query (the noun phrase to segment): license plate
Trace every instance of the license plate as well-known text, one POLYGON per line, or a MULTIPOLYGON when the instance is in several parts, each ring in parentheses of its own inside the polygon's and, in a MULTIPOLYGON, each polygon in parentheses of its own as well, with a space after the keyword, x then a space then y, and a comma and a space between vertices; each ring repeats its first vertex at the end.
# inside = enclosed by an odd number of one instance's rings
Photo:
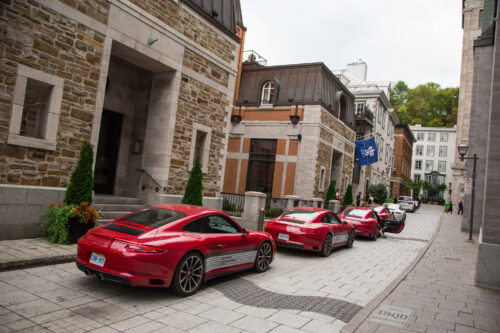
POLYGON ((288 234, 284 234, 280 233, 278 235, 278 239, 287 241, 289 240, 289 236, 288 234))
POLYGON ((102 267, 103 267, 106 259, 103 255, 96 253, 92 253, 91 257, 89 262, 92 264, 102 267))

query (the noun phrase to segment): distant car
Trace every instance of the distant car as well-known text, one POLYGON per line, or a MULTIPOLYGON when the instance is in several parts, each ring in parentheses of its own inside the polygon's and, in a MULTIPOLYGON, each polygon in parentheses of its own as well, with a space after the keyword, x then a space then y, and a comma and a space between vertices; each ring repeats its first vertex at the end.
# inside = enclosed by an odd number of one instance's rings
POLYGON ((414 212, 416 208, 415 205, 414 201, 411 197, 407 196, 400 196, 398 199, 398 204, 400 204, 400 207, 406 211, 413 212, 414 212))
POLYGON ((376 240, 380 228, 385 232, 396 233, 400 233, 405 226, 404 221, 398 221, 394 219, 388 219, 382 220, 380 218, 372 207, 360 207, 350 206, 345 209, 340 216, 341 219, 353 225, 357 233, 355 234, 369 237, 373 240, 376 240))
POLYGON ((406 220, 406 214, 405 210, 400 207, 400 204, 388 204, 387 207, 388 210, 392 213, 395 220, 404 221, 406 220))
POLYGON ((391 219, 394 217, 391 211, 386 207, 382 205, 374 204, 368 204, 363 207, 368 207, 373 209, 377 214, 380 219, 383 220, 391 219))
POLYGON ((355 231, 352 225, 342 221, 336 214, 329 210, 319 208, 307 207, 293 207, 278 217, 270 220, 264 230, 273 236, 277 246, 305 250, 312 250, 325 257, 329 256, 332 248, 344 246, 348 248, 352 247, 355 237, 355 231))
POLYGON ((214 209, 189 205, 173 204, 150 207, 137 211, 90 230, 87 235, 79 239, 76 263, 79 269, 89 275, 94 275, 101 279, 109 280, 134 286, 169 287, 177 294, 187 296, 196 292, 204 280, 223 274, 252 268, 258 272, 265 272, 273 260, 276 247, 271 236, 264 232, 249 231, 241 227, 227 215, 214 209))

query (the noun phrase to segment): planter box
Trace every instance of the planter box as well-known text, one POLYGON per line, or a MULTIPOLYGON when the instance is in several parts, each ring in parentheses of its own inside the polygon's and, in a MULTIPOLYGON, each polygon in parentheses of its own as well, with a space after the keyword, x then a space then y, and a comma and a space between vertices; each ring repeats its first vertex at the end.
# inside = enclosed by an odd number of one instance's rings
POLYGON ((83 223, 79 222, 77 217, 73 217, 69 219, 68 224, 69 225, 68 236, 69 243, 74 244, 72 243, 77 243, 80 237, 84 236, 87 232, 87 231, 91 229, 95 226, 93 222, 83 223))

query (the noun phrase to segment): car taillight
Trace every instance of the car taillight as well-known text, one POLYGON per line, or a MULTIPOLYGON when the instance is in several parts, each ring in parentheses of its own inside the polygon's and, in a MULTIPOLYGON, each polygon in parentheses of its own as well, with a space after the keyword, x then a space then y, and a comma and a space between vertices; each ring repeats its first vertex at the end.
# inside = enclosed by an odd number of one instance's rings
POLYGON ((126 245, 125 250, 129 252, 142 253, 162 253, 166 251, 165 249, 148 246, 135 244, 131 243, 126 245))
POLYGON ((313 229, 305 228, 300 228, 300 231, 307 234, 316 234, 320 232, 318 231, 313 229))
POLYGON ((267 226, 271 226, 275 224, 274 222, 269 222, 265 225, 267 226))

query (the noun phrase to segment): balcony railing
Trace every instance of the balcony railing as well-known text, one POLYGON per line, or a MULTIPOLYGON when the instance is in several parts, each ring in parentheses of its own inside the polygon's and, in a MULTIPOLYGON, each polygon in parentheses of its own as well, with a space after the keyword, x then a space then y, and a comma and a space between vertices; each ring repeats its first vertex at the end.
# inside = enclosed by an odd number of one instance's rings
POLYGON ((365 107, 362 112, 356 112, 356 118, 366 118, 370 120, 371 121, 373 121, 373 113, 369 108, 365 107))

